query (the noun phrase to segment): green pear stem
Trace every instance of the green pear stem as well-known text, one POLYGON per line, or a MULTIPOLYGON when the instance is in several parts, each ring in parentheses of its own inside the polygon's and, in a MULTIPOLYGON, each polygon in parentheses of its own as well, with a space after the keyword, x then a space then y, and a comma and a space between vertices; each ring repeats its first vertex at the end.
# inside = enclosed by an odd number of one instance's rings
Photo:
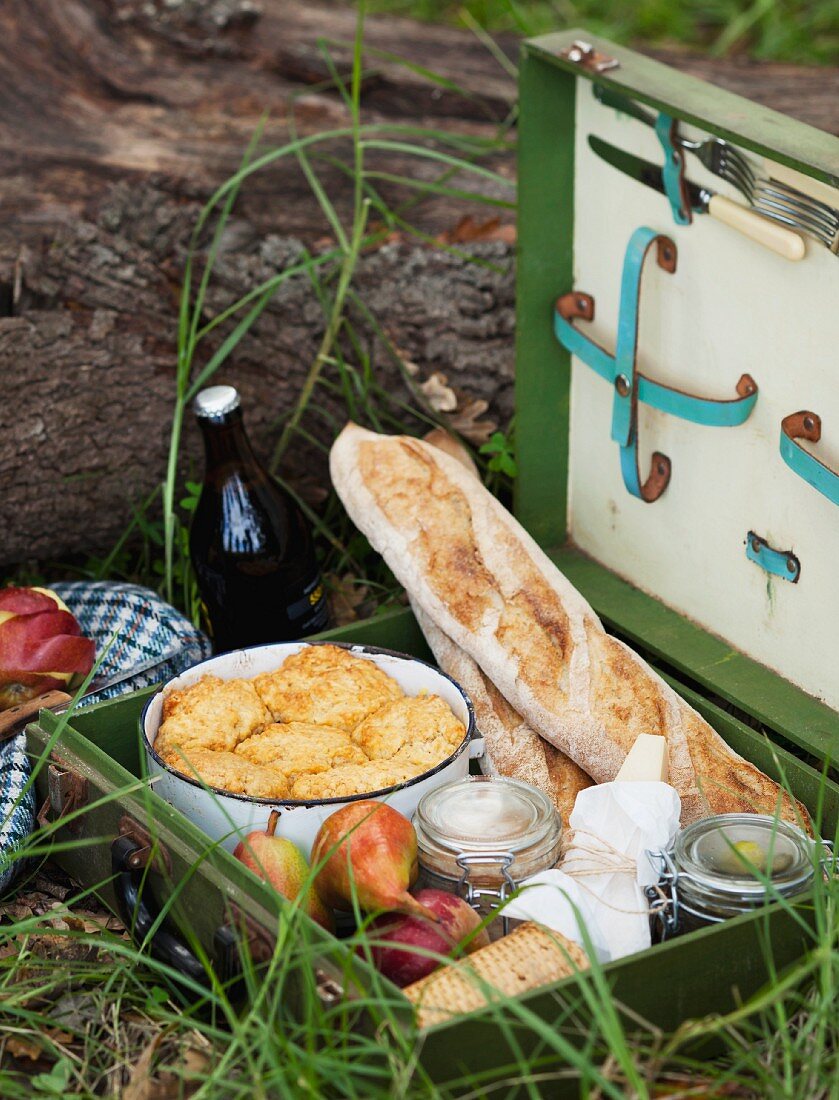
POLYGON ((281 816, 281 812, 278 810, 272 810, 269 816, 269 820, 265 831, 267 836, 272 837, 274 836, 277 825, 281 816))

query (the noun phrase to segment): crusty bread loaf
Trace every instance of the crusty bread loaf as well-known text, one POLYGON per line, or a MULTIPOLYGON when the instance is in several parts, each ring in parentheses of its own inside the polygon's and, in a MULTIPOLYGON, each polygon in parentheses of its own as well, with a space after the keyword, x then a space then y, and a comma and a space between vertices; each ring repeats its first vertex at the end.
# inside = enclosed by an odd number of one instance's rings
POLYGON ((478 729, 485 741, 485 756, 481 762, 483 771, 517 779, 541 790, 552 800, 566 826, 579 791, 592 785, 592 778, 567 756, 535 732, 488 679, 474 660, 441 631, 412 600, 412 607, 418 622, 440 668, 460 683, 472 700, 478 729))
POLYGON ((335 442, 330 457, 332 479, 346 509, 423 611, 479 664, 488 678, 531 726, 599 782, 612 780, 639 733, 667 736, 670 780, 682 798, 683 823, 714 813, 741 811, 774 813, 780 804, 784 816, 793 821, 807 820, 804 811, 757 768, 734 753, 713 729, 631 649, 606 633, 593 610, 505 508, 453 458, 419 439, 378 435, 350 423, 335 442))

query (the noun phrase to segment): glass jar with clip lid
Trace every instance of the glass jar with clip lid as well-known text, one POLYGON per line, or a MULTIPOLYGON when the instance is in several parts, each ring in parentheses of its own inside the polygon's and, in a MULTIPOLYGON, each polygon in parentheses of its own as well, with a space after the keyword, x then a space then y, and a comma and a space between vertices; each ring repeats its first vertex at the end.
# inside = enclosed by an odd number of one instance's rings
MULTIPOLYGON (((670 850, 647 853, 660 874, 659 887, 669 891, 671 904, 665 918, 664 936, 678 934, 739 915, 766 904, 778 897, 790 898, 805 891, 811 886, 820 863, 816 843, 797 827, 771 816, 745 813, 720 814, 694 822, 681 831, 670 850)), ((820 842, 828 854, 827 842, 820 842)))
POLYGON ((546 795, 537 789, 516 780, 493 776, 468 776, 432 790, 421 798, 414 818, 422 885, 444 889, 463 897, 483 916, 490 914, 529 876, 554 866, 559 859, 562 828, 560 816, 546 795))

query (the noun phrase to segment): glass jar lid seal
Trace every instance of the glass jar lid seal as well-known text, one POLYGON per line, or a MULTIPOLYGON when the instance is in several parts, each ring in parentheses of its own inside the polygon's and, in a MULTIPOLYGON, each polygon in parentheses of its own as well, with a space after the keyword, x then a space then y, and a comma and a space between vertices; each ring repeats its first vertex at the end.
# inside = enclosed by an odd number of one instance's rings
POLYGON ((454 852, 503 851, 515 852, 529 847, 554 834, 557 829, 557 816, 554 806, 543 792, 518 781, 502 777, 484 776, 469 776, 437 788, 427 793, 419 803, 416 823, 419 833, 433 843, 454 852))
POLYGON ((678 835, 674 848, 674 860, 680 876, 686 876, 696 884, 718 893, 745 896, 765 894, 767 878, 778 892, 785 894, 800 890, 814 875, 813 842, 798 828, 773 816, 733 813, 718 815, 692 823, 678 835))
POLYGON ((420 864, 426 870, 455 882, 462 879, 467 872, 470 878, 485 884, 511 880, 517 882, 555 865, 559 857, 562 825, 558 812, 544 793, 522 782, 498 776, 471 776, 445 784, 429 792, 420 800, 414 819, 420 864))

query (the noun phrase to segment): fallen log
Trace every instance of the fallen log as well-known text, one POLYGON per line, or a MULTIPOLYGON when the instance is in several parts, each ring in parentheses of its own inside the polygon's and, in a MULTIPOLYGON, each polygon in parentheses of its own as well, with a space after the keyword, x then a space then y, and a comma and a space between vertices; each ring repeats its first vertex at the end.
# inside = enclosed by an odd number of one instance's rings
MULTIPOLYGON (((340 73, 347 73, 355 18, 350 9, 282 0, 131 0, 6 0, 0 11, 0 363, 5 383, 0 454, 3 511, 0 563, 107 549, 163 473, 174 387, 174 334, 186 243, 202 203, 236 167, 264 111, 270 111, 262 145, 277 147, 290 138, 292 109, 298 134, 346 128, 350 115, 330 79, 323 38, 340 73)), ((511 233, 490 231, 489 242, 468 243, 488 263, 479 267, 397 231, 360 260, 358 293, 422 378, 440 370, 460 389, 489 403, 488 418, 503 423, 511 412, 513 305, 511 233)), ((364 120, 424 126, 490 140, 509 112, 516 91, 511 77, 474 37, 463 31, 392 18, 370 18, 365 37, 368 50, 363 94, 364 120), (446 78, 436 84, 421 76, 422 66, 446 78)), ((207 311, 215 311, 307 250, 328 248, 330 230, 294 157, 287 157, 248 181, 228 229, 207 311)), ((219 376, 240 386, 256 444, 268 453, 321 338, 325 318, 308 279, 288 282, 219 376)), ((834 108, 839 78, 831 71, 677 57, 676 64, 828 129, 839 127, 834 108)), ((450 233, 464 215, 486 219, 481 207, 444 195, 430 194, 409 215, 431 241, 450 233)), ((351 188, 338 161, 349 152, 339 140, 317 170, 341 218, 348 219, 351 188)), ((428 180, 437 173, 431 164, 400 153, 386 162, 390 174, 428 180)), ((380 342, 368 329, 363 339, 389 387, 402 385, 380 342)), ((294 448, 288 468, 323 470, 312 453, 294 448)), ((493 154, 488 163, 513 180, 513 152, 493 154)), ((186 433, 184 471, 198 462, 196 433, 186 433)), ((413 194, 404 188, 382 185, 388 203, 399 204, 413 194)), ((482 193, 509 199, 506 188, 484 181, 482 193)), ((516 42, 504 39, 501 46, 514 58, 516 42)))

